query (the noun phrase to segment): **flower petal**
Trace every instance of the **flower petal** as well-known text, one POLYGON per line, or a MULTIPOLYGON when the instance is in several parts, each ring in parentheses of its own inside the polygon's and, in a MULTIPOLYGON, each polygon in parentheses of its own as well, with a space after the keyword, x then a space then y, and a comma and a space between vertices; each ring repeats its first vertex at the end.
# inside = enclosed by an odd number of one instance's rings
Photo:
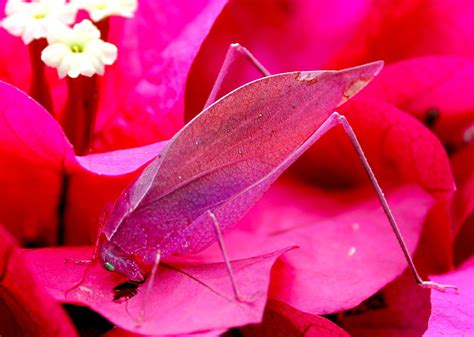
POLYGON ((474 3, 468 0, 438 1, 410 0, 394 2, 390 0, 372 1, 370 7, 365 16, 358 26, 353 27, 351 40, 337 55, 331 63, 332 65, 345 66, 378 59, 382 59, 389 63, 421 55, 429 55, 444 54, 474 56, 474 32, 470 24, 474 18, 474 3))
POLYGON ((369 337, 374 336, 398 337, 402 334, 404 336, 421 336, 427 327, 430 311, 430 300, 429 298, 430 290, 420 288, 414 281, 410 271, 404 273, 373 296, 354 308, 345 312, 338 314, 338 318, 336 322, 353 336, 369 337))
POLYGON ((73 155, 73 150, 56 121, 37 103, 21 91, 5 83, 0 82, 0 151, 1 155, 0 164, 0 198, 3 203, 0 212, 0 220, 21 242, 28 241, 35 244, 54 243, 56 238, 56 225, 58 221, 57 206, 60 192, 60 188, 65 160, 73 155))
POLYGON ((78 336, 69 318, 63 310, 48 294, 45 289, 39 286, 32 272, 28 269, 27 264, 24 258, 17 249, 11 238, 1 226, 0 229, 0 334, 4 336, 37 336, 41 337, 54 336, 63 337, 72 336, 78 336))
POLYGON ((471 93, 470 88, 474 86, 474 60, 470 58, 453 56, 428 56, 414 58, 396 63, 386 67, 368 89, 359 96, 381 99, 397 107, 401 110, 411 114, 424 123, 434 132, 450 152, 464 144, 464 132, 474 121, 472 114, 474 110, 474 102, 470 97, 471 93))
POLYGON ((431 301, 432 309, 427 330, 423 336, 435 336, 446 335, 453 336, 457 335, 464 336, 474 334, 474 323, 472 319, 474 315, 474 257, 472 257, 457 270, 448 274, 431 277, 434 281, 458 286, 460 290, 459 294, 449 293, 442 293, 435 291, 431 291, 431 301))
POLYGON ((183 334, 214 329, 219 329, 259 322, 263 314, 264 306, 266 301, 270 270, 276 259, 289 249, 280 250, 267 254, 232 262, 237 284, 241 293, 253 299, 250 303, 243 303, 235 300, 228 274, 223 262, 198 264, 182 259, 163 263, 159 266, 157 276, 149 297, 145 297, 147 284, 140 287, 136 296, 125 302, 119 303, 113 301, 113 288, 125 280, 109 273, 101 266, 95 265, 90 268, 86 279, 79 287, 65 295, 83 276, 86 267, 70 263, 65 265, 65 258, 84 259, 91 253, 91 249, 67 248, 33 250, 25 252, 25 258, 30 261, 40 281, 58 301, 87 305, 120 327, 140 334, 183 334), (137 327, 137 320, 143 307, 145 311, 145 320, 137 327), (158 305, 147 305, 147 303, 161 303, 158 305))

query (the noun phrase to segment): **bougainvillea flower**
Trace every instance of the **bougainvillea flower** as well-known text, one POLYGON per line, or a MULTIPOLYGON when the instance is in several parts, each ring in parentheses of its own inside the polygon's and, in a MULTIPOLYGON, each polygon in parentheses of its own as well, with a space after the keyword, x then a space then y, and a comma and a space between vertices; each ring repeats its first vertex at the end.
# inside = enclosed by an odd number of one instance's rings
POLYGON ((40 282, 58 301, 89 306, 120 327, 143 334, 165 335, 180 334, 213 329, 219 329, 260 322, 266 302, 270 270, 276 259, 288 249, 277 250, 267 254, 231 262, 235 271, 236 282, 241 286, 241 292, 252 299, 249 303, 236 301, 226 268, 224 263, 197 263, 192 259, 181 258, 169 261, 160 265, 156 281, 148 295, 145 287, 138 289, 138 293, 127 301, 114 301, 113 288, 127 280, 122 277, 113 277, 100 265, 95 265, 87 271, 85 282, 74 288, 85 273, 85 267, 70 263, 65 263, 65 259, 82 259, 90 257, 91 249, 59 248, 26 251, 23 257, 32 262, 30 266, 37 275, 40 282), (140 317, 143 309, 144 316, 140 317))
MULTIPOLYGON (((231 42, 240 42, 250 47, 269 69, 278 72, 305 68, 340 67, 378 58, 393 62, 409 57, 431 54, 452 54, 473 56, 473 31, 469 25, 474 13, 471 2, 460 0, 449 2, 403 1, 395 5, 388 1, 278 1, 252 2, 235 0, 229 4, 205 42, 189 76, 186 94, 186 113, 190 118, 201 110, 225 50, 231 42)), ((413 114, 433 130, 448 147, 454 141, 456 148, 473 113, 469 104, 470 62, 429 57, 407 62, 388 72, 382 93, 375 85, 371 93, 343 109, 353 125, 388 196, 395 199, 400 191, 410 191, 407 198, 414 206, 425 205, 416 212, 422 220, 405 222, 404 214, 400 215, 401 225, 412 250, 420 239, 416 259, 423 274, 447 271, 452 265, 452 228, 460 240, 467 238, 464 229, 472 220, 469 204, 470 179, 462 180, 460 203, 450 210, 450 196, 453 190, 453 182, 446 155, 438 141, 422 124, 407 116, 406 112, 413 114), (437 123, 432 126, 432 118, 441 115, 437 123), (455 212, 451 227, 450 212, 455 212), (414 77, 413 85, 405 79, 414 77)), ((121 58, 110 69, 110 76, 100 85, 101 99, 94 148, 103 150, 130 147, 169 137, 182 126, 182 89, 186 75, 173 82, 175 71, 187 74, 192 58, 180 59, 183 44, 197 52, 201 41, 192 37, 190 26, 178 32, 179 42, 163 50, 158 59, 151 42, 144 55, 135 47, 150 42, 139 39, 115 39, 120 50, 131 51, 134 67, 121 58), (111 92, 121 99, 104 101, 111 92), (140 66, 147 61, 152 71, 140 66)), ((284 183, 277 186, 240 225, 250 244, 261 240, 269 245, 272 238, 271 225, 275 224, 283 237, 300 234, 293 240, 312 243, 313 224, 332 224, 363 212, 368 205, 376 205, 372 195, 365 191, 366 180, 344 135, 336 130, 325 137, 287 175, 284 183), (273 206, 271 200, 281 201, 273 206)), ((368 272, 386 265, 369 257, 369 265, 361 270, 372 281, 352 303, 342 298, 356 287, 342 291, 340 311, 368 297, 354 312, 345 311, 347 317, 364 316, 362 322, 344 325, 350 333, 369 334, 374 325, 387 335, 397 335, 396 326, 402 326, 417 335, 427 329, 429 292, 417 288, 406 273, 382 290, 384 302, 376 291, 399 275, 405 263, 390 250, 390 267, 383 277, 368 272), (391 310, 384 314, 373 309, 380 301, 391 310), (401 298, 405 291, 420 300, 413 305, 412 298, 401 298)), ((359 254, 362 250, 350 244, 352 231, 361 224, 354 224, 336 235, 329 230, 322 230, 321 244, 315 247, 301 245, 300 253, 293 251, 277 265, 272 277, 271 295, 301 307, 312 305, 310 297, 319 294, 314 286, 319 263, 334 264, 327 269, 333 273, 359 254), (338 254, 320 254, 326 235, 346 254, 340 261, 333 257, 338 254), (298 274, 312 276, 303 282, 311 292, 299 292, 296 286, 283 289, 278 282, 297 280, 298 274), (311 264, 303 258, 307 256, 329 257, 311 264)), ((134 175, 99 179, 95 174, 100 171, 120 174, 134 171, 123 159, 130 153, 120 152, 67 160, 69 187, 69 207, 59 207, 69 222, 95 228, 102 204, 113 199, 134 175)), ((39 181, 54 181, 64 175, 42 170, 44 162, 24 149, 29 159, 6 165, 5 172, 17 178, 25 188, 19 194, 25 195, 34 180, 30 174, 39 174, 39 181), (38 171, 24 175, 31 157, 38 171)), ((255 73, 241 64, 231 71, 229 85, 224 87, 223 93, 255 77, 255 73)), ((11 68, 11 63, 2 62, 0 69, 12 83, 20 83, 26 91, 28 70, 11 68)), ((136 15, 159 23, 166 30, 175 14, 149 10, 136 15)), ((130 36, 144 26, 126 24, 112 27, 110 37, 130 36)), ((4 39, 5 54, 27 65, 28 60, 10 39, 4 39)), ((139 158, 130 165, 136 168, 146 161, 150 152, 157 153, 162 145, 135 150, 139 158)), ((95 234, 86 235, 84 230, 70 230, 73 240, 87 242, 95 234)), ((209 27, 212 19, 197 14, 190 19, 199 27, 209 27)), ((229 249, 244 250, 245 244, 229 236, 229 249)), ((41 213, 54 220, 51 201, 41 213)), ((55 154, 52 167, 64 168, 55 154)), ((404 209, 403 202, 396 201, 392 207, 404 209)), ((14 206, 18 217, 25 217, 18 206, 14 206)), ((44 190, 35 201, 41 206, 44 190)), ((379 227, 385 219, 380 215, 376 222, 379 227)), ((61 93, 61 86, 53 85, 55 92, 61 93)), ((156 5, 149 2, 146 9, 154 9, 156 5)), ((37 228, 23 224, 22 229, 37 228)), ((326 312, 338 310, 335 305, 326 312)), ((45 201, 54 199, 53 192, 45 201)), ((180 14, 189 10, 183 6, 180 14)), ((464 166, 460 171, 469 172, 464 166)))
POLYGON ((60 306, 47 292, 43 287, 39 286, 34 273, 30 271, 24 258, 11 237, 1 226, 0 228, 0 335, 5 336, 72 336, 77 336, 72 323, 67 315, 60 306))

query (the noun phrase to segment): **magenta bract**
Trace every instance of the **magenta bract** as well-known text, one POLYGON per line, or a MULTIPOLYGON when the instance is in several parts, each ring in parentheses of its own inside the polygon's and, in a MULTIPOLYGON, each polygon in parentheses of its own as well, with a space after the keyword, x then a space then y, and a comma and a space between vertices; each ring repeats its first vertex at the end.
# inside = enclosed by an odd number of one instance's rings
POLYGON ((457 285, 460 289, 458 294, 452 293, 446 294, 438 293, 434 291, 431 292, 431 302, 432 308, 427 330, 424 336, 455 335, 463 335, 467 336, 474 333, 474 323, 472 319, 474 316, 474 258, 472 257, 456 271, 444 275, 434 276, 431 278, 436 281, 447 282, 457 285))
POLYGON ((267 297, 270 270, 276 259, 289 249, 275 250, 266 254, 232 262, 235 272, 235 276, 242 293, 252 298, 252 303, 242 303, 235 300, 230 281, 224 263, 197 263, 191 259, 182 258, 169 261, 160 265, 150 296, 146 297, 146 286, 139 289, 137 295, 127 301, 119 303, 113 301, 114 295, 112 288, 125 280, 108 272, 100 265, 96 264, 88 271, 86 280, 76 288, 72 289, 83 276, 86 267, 70 263, 65 263, 65 259, 88 259, 92 251, 88 248, 51 248, 26 251, 24 257, 30 262, 30 266, 40 282, 58 301, 88 306, 122 328, 143 334, 163 335, 170 334, 181 334, 214 329, 219 329, 259 322, 262 316, 267 297), (146 311, 143 322, 139 321, 142 308, 146 311))

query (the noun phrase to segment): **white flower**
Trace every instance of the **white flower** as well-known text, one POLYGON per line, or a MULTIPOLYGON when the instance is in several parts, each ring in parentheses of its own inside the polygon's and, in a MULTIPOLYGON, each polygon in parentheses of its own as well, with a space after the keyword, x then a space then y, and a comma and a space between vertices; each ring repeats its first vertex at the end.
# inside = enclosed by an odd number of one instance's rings
POLYGON ((87 10, 90 16, 93 21, 97 22, 107 17, 112 16, 120 16, 129 18, 133 17, 138 5, 138 0, 72 0, 72 3, 76 6, 81 9, 87 10))
POLYGON ((80 75, 82 75, 90 77, 95 74, 103 75, 104 71, 104 66, 113 64, 117 57, 117 47, 100 39, 100 31, 88 20, 84 20, 72 28, 65 26, 57 26, 48 32, 47 39, 49 44, 42 52, 41 59, 49 66, 57 68, 59 77, 63 78, 67 75, 75 79, 80 75))
POLYGON ((25 44, 29 44, 32 40, 46 37, 48 27, 59 23, 66 24, 72 24, 75 20, 77 12, 77 8, 63 0, 34 0, 31 2, 26 2, 22 0, 9 0, 6 5, 5 10, 6 17, 2 20, 1 25, 12 35, 21 37, 25 44))

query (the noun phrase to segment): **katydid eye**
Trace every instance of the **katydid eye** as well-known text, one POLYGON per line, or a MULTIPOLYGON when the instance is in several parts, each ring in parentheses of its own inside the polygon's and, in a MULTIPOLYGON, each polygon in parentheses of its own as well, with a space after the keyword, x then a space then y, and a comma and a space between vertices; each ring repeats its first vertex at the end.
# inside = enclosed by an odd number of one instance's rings
POLYGON ((114 272, 115 268, 111 263, 107 262, 105 262, 104 265, 105 269, 110 272, 114 272))

